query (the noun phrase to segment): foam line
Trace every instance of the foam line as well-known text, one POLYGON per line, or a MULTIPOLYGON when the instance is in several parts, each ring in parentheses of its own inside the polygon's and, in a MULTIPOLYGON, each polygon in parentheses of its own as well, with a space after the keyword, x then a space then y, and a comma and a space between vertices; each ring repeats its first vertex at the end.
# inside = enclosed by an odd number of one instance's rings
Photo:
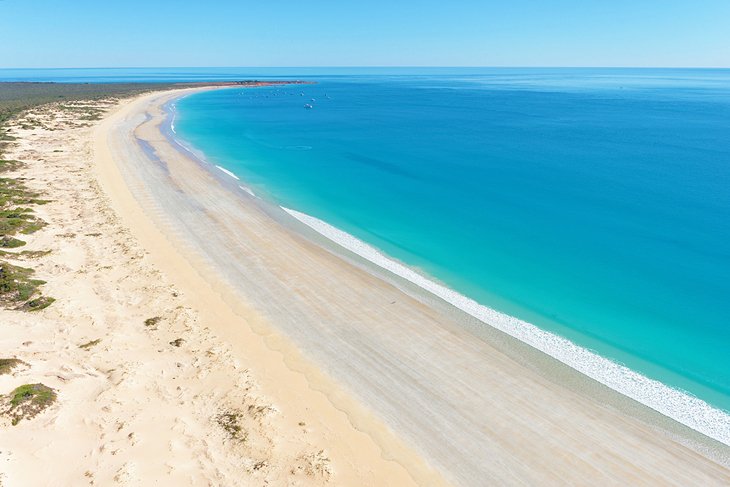
POLYGON ((473 300, 427 278, 407 267, 389 258, 375 248, 319 219, 291 209, 283 208, 288 214, 340 246, 416 285, 485 323, 547 354, 604 385, 730 447, 730 414, 714 407, 689 393, 675 389, 581 347, 566 339, 543 330, 531 324, 484 306, 473 300))
POLYGON ((254 192, 249 188, 245 186, 239 185, 240 190, 241 189, 250 195, 255 197, 256 196, 254 192))
POLYGON ((217 168, 229 176, 237 180, 239 180, 239 179, 235 174, 224 168, 216 165, 216 169, 217 168))

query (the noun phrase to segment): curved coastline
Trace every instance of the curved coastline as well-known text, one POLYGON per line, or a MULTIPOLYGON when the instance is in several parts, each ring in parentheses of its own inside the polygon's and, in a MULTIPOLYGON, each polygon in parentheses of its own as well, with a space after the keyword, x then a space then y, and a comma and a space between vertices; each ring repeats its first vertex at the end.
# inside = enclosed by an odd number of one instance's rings
MULTIPOLYGON (((339 394, 335 403, 327 392, 335 386, 305 359, 289 341, 272 330, 261 315, 244 302, 231 303, 230 290, 221 288, 222 278, 211 273, 198 256, 187 253, 187 242, 174 232, 163 216, 162 207, 143 187, 147 182, 139 164, 163 175, 165 183, 169 182, 175 160, 170 154, 185 148, 175 144, 169 146, 170 152, 158 153, 160 146, 169 144, 156 122, 164 119, 162 107, 173 98, 216 87, 202 87, 146 94, 121 104, 96 127, 94 137, 95 175, 112 206, 133 236, 144 246, 146 255, 162 272, 170 276, 187 299, 189 305, 199 310, 203 321, 233 347, 237 367, 251 367, 260 378, 261 392, 274 400, 273 409, 300 429, 306 427, 306 434, 312 436, 311 441, 324 441, 328 449, 319 452, 329 455, 338 481, 348 485, 425 485, 424 478, 433 486, 449 485, 443 477, 378 422, 361 411, 361 406, 346 395, 339 394), (142 140, 148 142, 154 155, 162 164, 158 164, 143 147, 142 140), (144 128, 145 137, 139 137, 138 128, 144 128), (352 415, 365 418, 356 424, 352 415)), ((291 437, 286 433, 276 439, 286 451, 290 446, 291 437)), ((179 195, 179 188, 171 187, 172 192, 179 195)), ((193 160, 191 152, 186 158, 193 160)))
MULTIPOLYGON (((426 292, 444 301, 488 326, 495 328, 540 351, 617 392, 727 446, 730 446, 730 414, 685 391, 670 386, 576 344, 569 340, 542 329, 532 324, 488 307, 422 274, 386 255, 374 247, 318 218, 289 208, 280 207, 289 215, 340 247, 357 255, 382 269, 410 282, 426 292)), ((215 167, 240 183, 241 179, 229 170, 206 160, 201 150, 193 147, 174 131, 175 101, 188 95, 182 95, 167 104, 166 135, 180 147, 208 167, 215 167)), ((239 187, 253 196, 252 191, 246 187, 239 187)))
MULTIPOLYGON (((230 300, 237 294, 251 305, 263 297, 267 320, 285 320, 272 324, 291 339, 301 352, 360 401, 400 437, 456 483, 483 478, 485 472, 502 479, 536 479, 531 475, 547 475, 554 479, 579 478, 590 463, 614 480, 632 478, 640 471, 649 478, 678 479, 728 468, 726 447, 673 421, 671 427, 651 416, 648 421, 643 411, 665 418, 640 404, 642 415, 628 414, 613 402, 607 405, 572 387, 577 376, 594 383, 574 369, 493 328, 528 355, 528 361, 537 353, 543 366, 571 374, 568 382, 543 376, 510 353, 481 340, 471 331, 455 325, 454 314, 472 316, 455 308, 445 313, 440 298, 413 286, 402 287, 389 270, 378 267, 327 238, 277 206, 251 194, 240 183, 205 160, 198 150, 178 141, 166 126, 164 106, 180 94, 151 101, 146 109, 156 113, 154 140, 150 129, 144 131, 168 163, 177 197, 191 199, 190 204, 215 212, 214 221, 199 223, 246 239, 227 243, 239 255, 224 252, 205 259, 214 258, 221 279, 255 279, 254 288, 234 281, 234 285, 246 294, 230 293, 230 300), (340 338, 319 310, 324 303, 328 313, 356 320, 346 326, 348 346, 364 347, 343 363, 341 356, 312 356, 312 339, 324 340, 323 346, 334 346, 340 338), (361 292, 332 291, 310 286, 323 279, 336 290, 345 281, 362 283, 361 292), (574 459, 545 464, 540 460, 546 447, 574 459), (415 416, 402 410, 413 401, 437 401, 415 416), (265 263, 283 251, 295 267, 278 268, 285 262, 277 259, 271 269, 265 263), (399 300, 398 309, 377 309, 380 298, 399 300), (364 356, 371 368, 364 377, 353 376, 364 356), (404 350, 399 335, 404 332, 415 340, 404 350), (479 458, 490 453, 500 459, 492 466, 479 458), (255 246, 262 236, 274 246, 270 249, 255 246), (320 301, 333 292, 335 301, 320 301), (295 316, 295 328, 285 321, 295 316), (359 322, 367 316, 378 321, 359 322), (498 434, 493 427, 508 428, 498 434), (705 470, 708 460, 716 466, 705 470), (203 189, 203 201, 195 200, 203 189), (683 461, 666 461, 670 456, 683 461), (296 315, 315 311, 316 315, 296 315), (244 274, 236 273, 241 264, 244 274), (383 363, 371 361, 379 356, 383 363)), ((625 397, 597 383, 603 397, 625 397)), ((350 418, 358 428, 373 434, 356 416, 350 418)), ((169 200, 164 224, 182 217, 170 214, 169 200)), ((159 168, 138 169, 136 177, 159 168)), ((154 177, 150 184, 165 182, 154 177)), ((329 397, 339 405, 338 395, 329 397)))

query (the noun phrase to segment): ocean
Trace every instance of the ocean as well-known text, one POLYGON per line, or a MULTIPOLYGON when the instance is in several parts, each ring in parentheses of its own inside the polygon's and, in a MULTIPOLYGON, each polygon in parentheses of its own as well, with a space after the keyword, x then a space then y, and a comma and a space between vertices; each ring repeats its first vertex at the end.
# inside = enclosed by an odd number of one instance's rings
POLYGON ((324 221, 481 304, 534 325, 725 410, 730 410, 730 182, 730 72, 718 70, 497 70, 484 74, 358 74, 312 77, 316 84, 213 91, 189 96, 176 103, 175 128, 178 136, 205 154, 205 159, 234 173, 260 197, 324 221))
MULTIPOLYGON (((346 232, 373 252, 379 252, 462 297, 536 327, 558 337, 723 410, 730 411, 730 75, 730 70, 670 69, 319 69, 251 69, 243 70, 143 70, 23 73, 0 71, 0 79, 39 79, 59 81, 185 81, 209 79, 303 79, 317 84, 209 91, 179 99, 174 106, 175 135, 204 155, 206 160, 236 175, 252 192, 285 208, 326 233, 346 232)), ((730 438, 725 415, 722 436, 730 438)), ((597 363, 594 374, 610 368, 597 363)), ((560 353, 579 355, 573 348, 560 353)))

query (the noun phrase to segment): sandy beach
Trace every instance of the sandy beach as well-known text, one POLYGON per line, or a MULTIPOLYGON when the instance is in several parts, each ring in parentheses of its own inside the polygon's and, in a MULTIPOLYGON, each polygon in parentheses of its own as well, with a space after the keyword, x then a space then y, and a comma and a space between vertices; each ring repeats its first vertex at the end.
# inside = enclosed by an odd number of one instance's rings
POLYGON ((397 485, 729 485, 728 448, 621 396, 497 330, 485 330, 458 310, 330 243, 282 210, 241 189, 242 182, 190 156, 165 133, 165 104, 191 91, 177 90, 103 104, 108 113, 99 123, 79 124, 46 107, 35 110, 48 120, 48 128, 14 129, 19 141, 11 156, 28 163, 22 175, 54 201, 37 211, 50 225, 29 240, 29 248, 52 250, 35 264, 56 304, 31 316, 0 310, 4 330, 0 345, 28 364, 0 378, 3 393, 19 384, 42 381, 58 392, 58 402, 33 420, 3 427, 0 441, 1 485, 397 485), (230 421, 240 428, 231 434, 230 421))
MULTIPOLYGON (((29 237, 26 250, 51 250, 46 256, 12 263, 35 267, 37 276, 48 281, 43 292, 56 298, 54 305, 36 313, 0 310, 3 331, 0 342, 3 354, 25 362, 10 374, 0 375, 0 393, 5 394, 21 384, 41 382, 56 390, 58 401, 40 415, 11 426, 9 418, 0 418, 0 486, 38 485, 415 485, 409 471, 383 456, 380 445, 351 426, 345 413, 336 409, 300 372, 288 368, 280 352, 272 349, 242 321, 250 318, 232 313, 215 290, 173 252, 166 239, 140 217, 140 207, 125 199, 122 179, 103 178, 106 186, 100 186, 98 169, 114 174, 110 159, 99 158, 95 141, 106 140, 98 128, 53 105, 33 110, 15 123, 16 145, 6 155, 26 162, 19 175, 53 202, 36 209, 49 226, 29 237), (44 121, 28 131, 20 127, 27 117, 44 121), (126 224, 132 222, 141 239, 126 224), (237 330, 231 337, 223 330, 237 330)), ((107 103, 87 102, 89 106, 121 114, 118 99, 107 103)), ((414 454, 411 459, 429 475, 433 474, 414 454)))

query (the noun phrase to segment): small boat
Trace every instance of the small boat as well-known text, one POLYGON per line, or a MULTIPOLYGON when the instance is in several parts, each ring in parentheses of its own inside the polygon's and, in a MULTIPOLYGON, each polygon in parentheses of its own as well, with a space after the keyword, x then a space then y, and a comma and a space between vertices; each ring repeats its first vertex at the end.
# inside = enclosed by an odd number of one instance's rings
POLYGON ((313 107, 313 105, 307 103, 307 104, 304 105, 304 108, 307 109, 312 109, 313 107))

